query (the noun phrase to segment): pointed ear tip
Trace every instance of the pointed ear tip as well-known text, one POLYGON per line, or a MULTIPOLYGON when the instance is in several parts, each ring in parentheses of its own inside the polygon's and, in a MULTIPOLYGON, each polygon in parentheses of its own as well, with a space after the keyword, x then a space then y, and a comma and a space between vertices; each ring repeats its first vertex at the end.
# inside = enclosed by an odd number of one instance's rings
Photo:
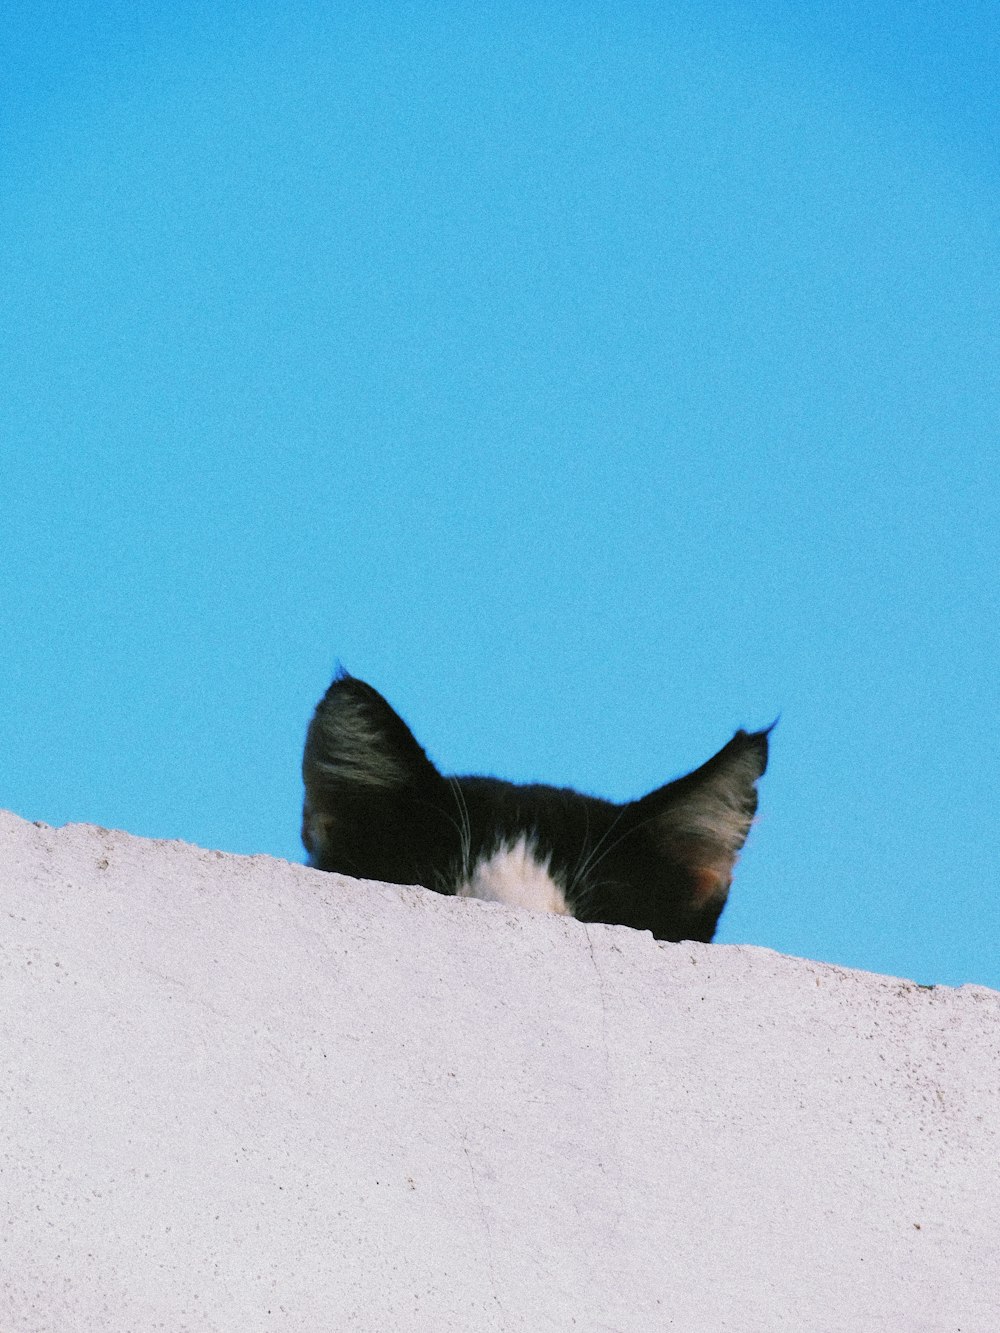
POLYGON ((348 671, 341 660, 337 659, 335 671, 329 687, 332 690, 335 686, 355 683, 357 679, 348 671))
POLYGON ((324 707, 332 704, 339 698, 363 695, 367 688, 363 681, 349 673, 339 662, 337 669, 317 708, 317 712, 324 707))
POLYGON ((743 728, 738 730, 730 744, 743 753, 755 752, 760 762, 760 776, 766 771, 769 754, 769 737, 778 719, 767 727, 751 733, 743 728))
POLYGON ((780 713, 771 723, 766 726, 755 731, 749 732, 741 729, 741 734, 749 741, 756 743, 766 750, 771 735, 777 726, 780 719, 780 713))
POLYGON ((737 736, 756 742, 766 742, 777 726, 781 718, 780 712, 772 722, 764 727, 754 731, 748 731, 744 728, 739 729, 737 736))

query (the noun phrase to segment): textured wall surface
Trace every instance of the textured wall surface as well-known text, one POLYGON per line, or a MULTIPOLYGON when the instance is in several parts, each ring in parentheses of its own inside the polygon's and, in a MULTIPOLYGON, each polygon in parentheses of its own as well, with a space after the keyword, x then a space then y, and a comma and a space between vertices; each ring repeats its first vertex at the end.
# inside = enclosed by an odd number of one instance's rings
POLYGON ((331 876, 264 857, 243 858, 77 825, 55 830, 0 813, 0 1096, 0 1327, 6 1332, 276 1331, 681 1330, 997 1333, 1000 1314, 1000 994, 979 988, 931 989, 740 947, 660 944, 639 933, 331 876))

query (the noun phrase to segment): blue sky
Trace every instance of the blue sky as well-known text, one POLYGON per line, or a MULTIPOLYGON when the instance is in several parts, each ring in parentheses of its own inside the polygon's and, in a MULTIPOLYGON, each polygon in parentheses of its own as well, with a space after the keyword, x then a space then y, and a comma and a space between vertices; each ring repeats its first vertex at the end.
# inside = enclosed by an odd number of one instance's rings
POLYGON ((760 810, 718 937, 930 982, 1000 984, 1000 886, 997 873, 998 550, 998 36, 992 6, 928 4, 424 4, 15 4, 0 19, 6 90, 0 114, 0 613, 3 622, 0 805, 54 824, 76 819, 231 850, 299 858, 300 751, 306 722, 338 659, 386 693, 443 769, 573 785, 617 800, 636 796, 703 761, 740 725, 763 726, 781 711, 760 810))

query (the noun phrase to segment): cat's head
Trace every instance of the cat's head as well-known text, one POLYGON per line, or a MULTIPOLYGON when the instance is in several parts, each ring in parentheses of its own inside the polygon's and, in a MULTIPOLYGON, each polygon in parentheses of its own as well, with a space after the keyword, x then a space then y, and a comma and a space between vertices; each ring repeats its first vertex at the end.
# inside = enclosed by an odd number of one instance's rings
POLYGON ((756 782, 766 769, 769 731, 739 732, 703 766, 635 801, 619 805, 558 787, 518 785, 484 777, 445 777, 436 769, 401 718, 372 686, 341 672, 320 703, 309 727, 303 762, 305 789, 302 836, 312 866, 357 877, 425 887, 569 914, 578 919, 648 929, 659 939, 711 940, 726 900, 735 864, 757 806, 756 782))

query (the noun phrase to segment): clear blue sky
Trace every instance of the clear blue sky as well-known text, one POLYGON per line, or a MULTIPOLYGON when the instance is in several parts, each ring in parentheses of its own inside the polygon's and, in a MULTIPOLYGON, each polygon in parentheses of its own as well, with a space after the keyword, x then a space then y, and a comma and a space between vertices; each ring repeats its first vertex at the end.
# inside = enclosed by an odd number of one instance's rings
POLYGON ((617 800, 635 796, 700 763, 739 726, 779 722, 761 805, 719 938, 934 982, 1000 984, 998 716, 1000 644, 998 37, 995 6, 951 3, 439 4, 11 2, 0 19, 4 91, 0 113, 0 617, 0 805, 55 824, 75 819, 232 850, 297 858, 303 728, 338 659, 384 691, 444 769, 570 784, 617 800))

